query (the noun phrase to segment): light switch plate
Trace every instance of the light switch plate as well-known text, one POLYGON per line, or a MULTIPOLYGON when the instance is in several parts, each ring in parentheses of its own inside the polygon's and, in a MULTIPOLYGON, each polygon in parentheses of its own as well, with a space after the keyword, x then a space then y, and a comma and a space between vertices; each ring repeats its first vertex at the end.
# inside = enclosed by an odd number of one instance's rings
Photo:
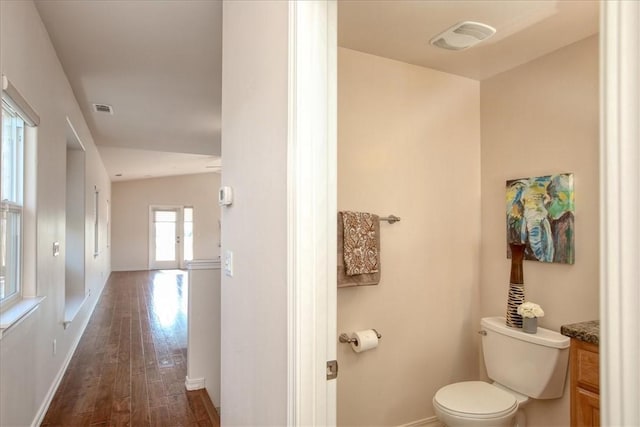
POLYGON ((225 275, 229 277, 233 277, 233 252, 229 250, 226 250, 225 252, 223 266, 225 275))
POLYGON ((60 251, 60 243, 58 242, 54 242, 53 245, 53 256, 56 257, 59 255, 60 251))

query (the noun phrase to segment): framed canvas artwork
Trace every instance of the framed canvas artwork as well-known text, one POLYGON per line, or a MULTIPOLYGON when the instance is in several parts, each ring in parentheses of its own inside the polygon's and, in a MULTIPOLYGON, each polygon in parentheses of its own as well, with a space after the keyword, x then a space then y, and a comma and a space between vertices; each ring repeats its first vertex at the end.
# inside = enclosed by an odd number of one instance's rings
POLYGON ((573 264, 575 260, 574 249, 574 186, 572 172, 553 175, 507 180, 506 186, 507 253, 510 258, 508 243, 513 242, 525 243, 525 259, 546 262, 573 264))

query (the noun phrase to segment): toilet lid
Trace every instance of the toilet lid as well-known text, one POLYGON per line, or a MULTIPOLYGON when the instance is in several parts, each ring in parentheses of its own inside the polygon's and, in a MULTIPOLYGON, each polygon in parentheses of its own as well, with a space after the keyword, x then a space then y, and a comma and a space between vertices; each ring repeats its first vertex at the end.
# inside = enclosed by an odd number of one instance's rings
POLYGON ((441 408, 449 412, 463 416, 479 418, 489 418, 502 416, 516 410, 518 405, 517 401, 513 395, 488 383, 480 381, 471 381, 451 384, 444 387, 439 390, 434 397, 434 402, 438 404, 441 408))

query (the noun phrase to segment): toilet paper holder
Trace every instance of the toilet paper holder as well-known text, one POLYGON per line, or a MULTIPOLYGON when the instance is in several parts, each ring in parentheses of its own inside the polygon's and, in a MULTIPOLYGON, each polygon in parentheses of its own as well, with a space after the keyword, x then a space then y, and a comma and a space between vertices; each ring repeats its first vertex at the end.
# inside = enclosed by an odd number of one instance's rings
MULTIPOLYGON (((339 336, 339 341, 342 343, 357 343, 357 339, 355 338, 351 338, 345 333, 341 333, 339 336)), ((371 330, 373 330, 376 334, 377 338, 381 340, 382 336, 376 329, 372 328, 371 330)))

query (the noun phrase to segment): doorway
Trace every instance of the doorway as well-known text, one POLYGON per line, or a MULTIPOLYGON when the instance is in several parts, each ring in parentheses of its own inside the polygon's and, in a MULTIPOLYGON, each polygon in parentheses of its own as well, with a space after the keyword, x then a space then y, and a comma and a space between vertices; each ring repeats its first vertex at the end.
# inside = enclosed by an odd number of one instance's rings
POLYGON ((193 207, 151 205, 149 209, 149 270, 166 269, 179 269, 185 267, 184 261, 192 259, 193 249, 193 207))

